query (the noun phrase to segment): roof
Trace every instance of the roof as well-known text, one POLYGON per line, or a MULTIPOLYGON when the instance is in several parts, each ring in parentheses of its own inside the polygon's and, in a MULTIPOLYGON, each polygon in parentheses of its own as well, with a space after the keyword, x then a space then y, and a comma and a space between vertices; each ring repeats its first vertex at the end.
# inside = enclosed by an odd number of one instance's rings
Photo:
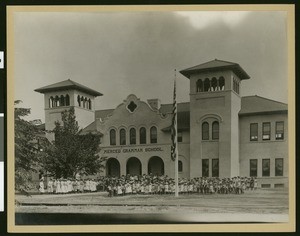
POLYGON ((242 80, 247 79, 251 78, 250 77, 242 68, 239 64, 231 62, 215 59, 215 60, 210 61, 196 66, 185 69, 180 71, 180 73, 188 78, 189 78, 191 74, 208 71, 217 71, 226 69, 230 69, 242 80))
POLYGON ((90 133, 95 134, 100 134, 102 137, 103 135, 104 134, 99 131, 97 131, 97 124, 98 120, 95 120, 86 127, 80 131, 80 134, 83 135, 90 133))
POLYGON ((241 108, 240 112, 239 113, 240 116, 251 115, 260 114, 287 113, 288 109, 288 105, 284 103, 276 101, 262 97, 256 95, 254 96, 250 96, 242 97, 241 108))
POLYGON ((114 110, 115 109, 108 109, 104 110, 96 110, 95 113, 95 119, 103 119, 109 116, 114 110))
MULTIPOLYGON (((287 113, 288 108, 287 104, 269 99, 255 95, 256 96, 247 96, 241 98, 241 109, 238 116, 244 116, 260 114, 266 114, 287 113)), ((177 103, 177 111, 178 111, 177 115, 178 131, 190 130, 190 102, 185 102, 183 103, 177 103)), ((104 118, 110 115, 115 109, 107 109, 105 110, 99 110, 95 112, 96 121, 88 126, 84 129, 84 132, 88 132, 96 130, 96 124, 95 122, 99 122, 98 118, 104 118)), ((164 114, 168 114, 172 113, 172 109, 173 105, 171 104, 162 104, 159 111, 164 114)), ((170 131, 171 127, 171 123, 170 125, 162 129, 162 131, 170 131)))
POLYGON ((33 90, 37 92, 44 93, 54 91, 70 89, 76 89, 80 91, 85 92, 91 95, 96 96, 102 96, 103 94, 95 90, 89 88, 85 86, 73 81, 69 79, 67 80, 66 80, 56 83, 46 86, 33 90))

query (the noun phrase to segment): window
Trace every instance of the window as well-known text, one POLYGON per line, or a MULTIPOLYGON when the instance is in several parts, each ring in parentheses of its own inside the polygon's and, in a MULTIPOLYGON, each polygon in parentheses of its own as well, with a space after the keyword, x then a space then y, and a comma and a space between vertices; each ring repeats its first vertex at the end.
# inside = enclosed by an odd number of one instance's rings
POLYGON ((55 98, 55 107, 56 107, 60 106, 59 99, 59 97, 57 95, 55 98))
POLYGON ((151 126, 150 133, 150 143, 157 143, 157 128, 153 126, 152 128, 151 126))
POLYGON ((49 107, 52 108, 53 106, 54 100, 55 99, 51 96, 49 100, 49 107))
POLYGON ((81 99, 82 107, 85 108, 84 98, 82 96, 81 99))
POLYGON ((270 122, 266 122, 268 123, 263 123, 262 138, 264 140, 270 140, 271 131, 271 127, 270 122))
POLYGON ((283 140, 284 138, 284 122, 282 121, 280 122, 276 122, 276 132, 275 136, 276 140, 283 140))
POLYGON ((183 170, 183 165, 182 161, 179 160, 178 163, 178 172, 182 172, 183 170))
POLYGON ((110 132, 110 145, 116 145, 116 131, 113 129, 111 129, 110 132))
POLYGON ((202 123, 202 140, 209 140, 209 124, 207 122, 203 122, 205 123, 202 123))
POLYGON ((202 177, 209 177, 209 159, 202 159, 202 177))
POLYGON ((121 129, 120 132, 120 145, 126 145, 126 133, 125 129, 121 129))
POLYGON ((213 121, 212 128, 212 139, 214 140, 218 140, 219 138, 219 123, 220 122, 216 121, 214 123, 213 121))
POLYGON ((219 177, 219 159, 212 159, 212 177, 219 177))
POLYGON ((130 144, 136 144, 136 132, 135 128, 131 128, 130 131, 130 144))
POLYGON ((256 123, 251 123, 250 126, 250 141, 257 141, 258 139, 258 124, 256 123))
POLYGON ((182 132, 177 132, 177 140, 178 142, 182 142, 183 140, 182 132))
POLYGON ((60 104, 61 106, 65 106, 65 98, 62 94, 60 97, 60 104))
POLYGON ((81 99, 79 95, 77 97, 78 106, 81 107, 81 99))
POLYGON ((224 77, 220 77, 219 80, 219 89, 220 91, 225 89, 225 81, 224 77))
POLYGON ((211 81, 211 91, 217 91, 218 89, 217 80, 214 76, 211 81))
POLYGON ((91 111, 92 108, 92 105, 91 100, 90 98, 88 101, 88 107, 91 111))
POLYGON ((270 176, 270 159, 262 159, 262 176, 270 176))
POLYGON ((204 92, 205 92, 209 91, 210 87, 210 81, 207 77, 204 81, 204 92))
POLYGON ((196 85, 196 92, 202 92, 203 90, 203 83, 201 79, 198 79, 196 85))
POLYGON ((140 144, 146 144, 146 128, 142 127, 140 129, 140 144))
POLYGON ((275 161, 275 176, 283 176, 283 158, 276 158, 275 161))
POLYGON ((68 106, 70 105, 70 98, 68 94, 67 93, 65 100, 65 105, 68 106))
POLYGON ((257 177, 257 159, 250 159, 250 177, 257 177))

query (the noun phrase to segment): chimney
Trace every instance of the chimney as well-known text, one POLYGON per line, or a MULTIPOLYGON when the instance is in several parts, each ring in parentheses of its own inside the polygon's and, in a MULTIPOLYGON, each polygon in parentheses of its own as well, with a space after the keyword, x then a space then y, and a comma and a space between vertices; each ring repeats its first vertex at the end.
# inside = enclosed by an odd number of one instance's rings
POLYGON ((156 99, 148 99, 147 101, 149 105, 150 105, 152 109, 157 110, 159 110, 161 105, 161 101, 159 99, 155 98, 156 99))

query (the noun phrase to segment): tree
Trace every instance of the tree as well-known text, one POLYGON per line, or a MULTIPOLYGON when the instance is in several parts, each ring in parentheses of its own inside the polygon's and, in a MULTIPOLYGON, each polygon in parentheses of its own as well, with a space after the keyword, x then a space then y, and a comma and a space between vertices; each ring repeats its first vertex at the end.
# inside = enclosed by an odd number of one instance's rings
MULTIPOLYGON (((41 132, 36 126, 22 118, 30 114, 30 108, 19 108, 15 107, 14 111, 15 123, 15 189, 19 191, 26 191, 33 187, 31 184, 31 172, 35 172, 39 164, 39 159, 38 155, 39 147, 39 141, 41 132)), ((22 102, 18 99, 14 104, 16 105, 22 102)))
POLYGON ((75 178, 77 174, 94 175, 103 167, 103 160, 99 156, 100 135, 96 133, 81 134, 76 118, 73 107, 68 110, 62 112, 62 122, 55 122, 55 127, 53 131, 56 139, 53 141, 53 145, 46 147, 43 162, 43 168, 56 178, 75 178))

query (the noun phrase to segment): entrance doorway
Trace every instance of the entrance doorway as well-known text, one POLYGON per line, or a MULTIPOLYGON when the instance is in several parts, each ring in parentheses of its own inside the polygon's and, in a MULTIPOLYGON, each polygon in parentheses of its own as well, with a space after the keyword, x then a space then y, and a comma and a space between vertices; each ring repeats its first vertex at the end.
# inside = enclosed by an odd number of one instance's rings
POLYGON ((118 160, 114 158, 109 158, 107 162, 106 163, 106 176, 115 177, 120 177, 120 164, 118 160))
POLYGON ((126 166, 126 174, 135 175, 141 175, 142 173, 142 165, 139 159, 135 157, 132 157, 128 159, 126 166))
POLYGON ((151 157, 148 163, 148 174, 159 175, 157 176, 164 175, 164 164, 163 160, 159 157, 158 156, 155 156, 151 157))

